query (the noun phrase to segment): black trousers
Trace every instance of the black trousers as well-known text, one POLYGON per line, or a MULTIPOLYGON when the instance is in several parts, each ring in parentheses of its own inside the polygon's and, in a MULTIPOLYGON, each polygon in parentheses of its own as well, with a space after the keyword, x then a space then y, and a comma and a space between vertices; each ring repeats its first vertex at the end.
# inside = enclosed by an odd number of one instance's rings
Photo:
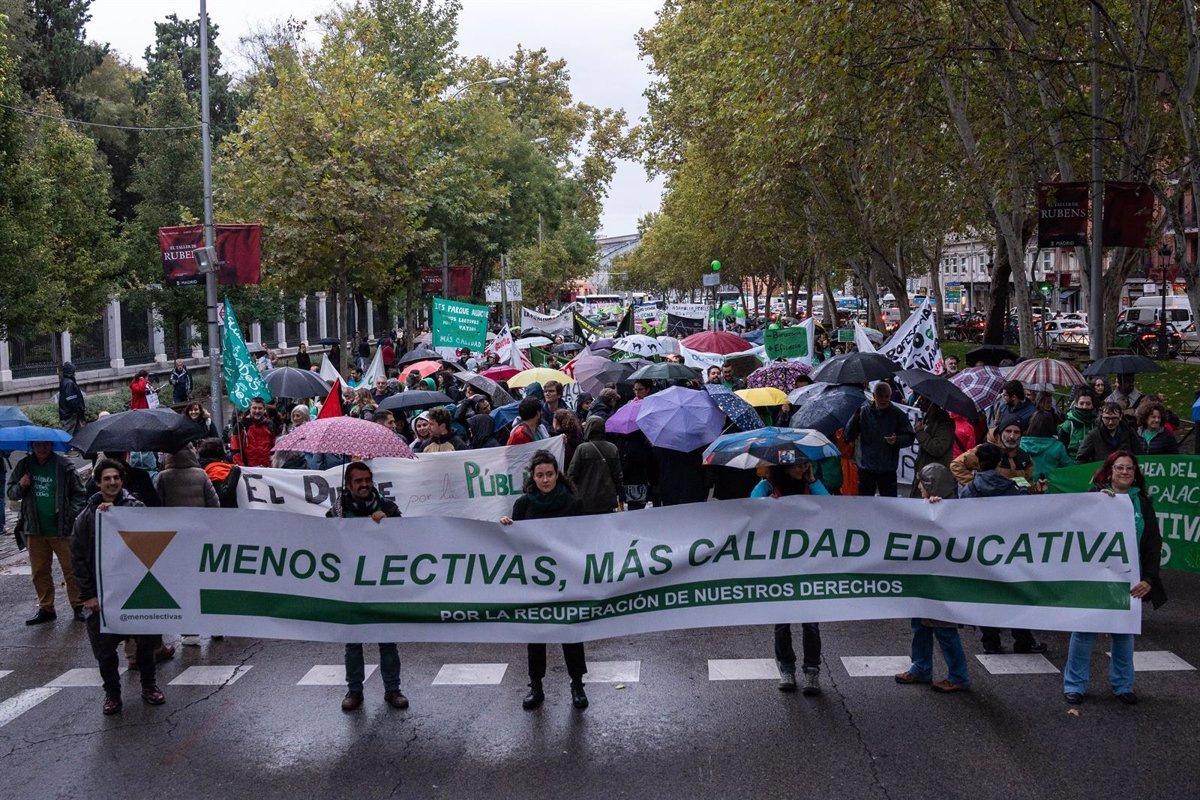
MULTIPOLYGON (((1000 637, 1003 629, 981 626, 981 642, 985 648, 996 649, 1000 648, 1000 637)), ((1032 631, 1025 629, 1012 629, 1014 648, 1024 649, 1034 644, 1036 641, 1032 631)))
POLYGON ((860 467, 858 471, 858 496, 871 496, 878 495, 884 497, 897 497, 897 475, 895 470, 889 471, 869 471, 860 467))
MULTIPOLYGON (((774 628, 774 641, 775 657, 784 671, 794 671, 796 662, 796 655, 792 643, 791 624, 776 624, 774 628)), ((818 623, 802 623, 802 640, 803 666, 807 669, 819 669, 821 661, 821 639, 818 623)))
MULTIPOLYGON (((584 645, 580 643, 564 643, 562 647, 568 673, 573 684, 582 684, 583 676, 587 673, 584 645)), ((531 684, 540 684, 546 674, 547 666, 547 644, 527 644, 527 650, 529 675, 531 684)))
POLYGON ((119 697, 121 693, 121 685, 118 652, 121 642, 128 638, 132 638, 136 646, 136 659, 143 689, 156 687, 156 673, 155 652, 159 645, 160 637, 156 635, 144 635, 130 636, 100 632, 99 612, 95 612, 87 619, 87 629, 93 653, 97 661, 106 695, 119 697))

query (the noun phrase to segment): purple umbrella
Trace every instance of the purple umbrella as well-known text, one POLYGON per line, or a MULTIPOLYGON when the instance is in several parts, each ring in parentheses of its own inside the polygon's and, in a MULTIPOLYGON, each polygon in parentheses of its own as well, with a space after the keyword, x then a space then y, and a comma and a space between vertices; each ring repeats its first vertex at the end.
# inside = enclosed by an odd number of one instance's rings
POLYGON ((711 443, 721 434, 725 424, 725 415, 705 391, 676 387, 671 387, 648 397, 641 403, 637 418, 637 426, 646 436, 652 445, 682 452, 690 452, 711 443))
POLYGON ((605 430, 609 433, 630 434, 639 430, 637 419, 640 403, 640 399, 635 399, 621 407, 608 418, 605 425, 605 430))

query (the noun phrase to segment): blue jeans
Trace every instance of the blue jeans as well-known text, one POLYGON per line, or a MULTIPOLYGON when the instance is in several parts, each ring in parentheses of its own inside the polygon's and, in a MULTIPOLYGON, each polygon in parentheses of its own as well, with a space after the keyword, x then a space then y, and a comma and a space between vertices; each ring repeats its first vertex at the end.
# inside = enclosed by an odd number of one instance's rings
MULTIPOLYGON (((380 643, 378 647, 380 652, 380 672, 386 690, 400 690, 400 661, 397 645, 393 643, 380 643)), ((365 672, 363 645, 347 643, 345 647, 345 665, 348 690, 354 692, 362 692, 365 672)))
POLYGON ((962 645, 958 629, 949 627, 931 627, 923 625, 920 618, 912 618, 911 625, 913 635, 911 650, 912 665, 909 670, 914 677, 923 681, 933 679, 933 639, 936 637, 948 669, 948 679, 950 683, 965 686, 969 685, 968 663, 962 645))
MULTIPOLYGON (((1063 693, 1086 694, 1089 684, 1091 656, 1094 642, 1098 634, 1076 632, 1071 635, 1067 661, 1064 671, 1063 693)), ((1111 640, 1110 684, 1114 695, 1126 694, 1133 691, 1135 674, 1133 658, 1134 648, 1134 635, 1125 633, 1112 633, 1111 640)))

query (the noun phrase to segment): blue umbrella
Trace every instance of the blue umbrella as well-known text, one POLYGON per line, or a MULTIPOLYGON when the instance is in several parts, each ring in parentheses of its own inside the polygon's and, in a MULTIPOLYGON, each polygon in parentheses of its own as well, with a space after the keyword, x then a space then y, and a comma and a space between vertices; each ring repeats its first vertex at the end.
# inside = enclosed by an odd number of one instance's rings
POLYGON ((495 424, 497 430, 505 427, 512 423, 519 415, 519 410, 520 401, 516 401, 496 408, 490 414, 495 424))
POLYGON ((32 421, 17 407, 13 406, 0 406, 0 428, 4 428, 33 425, 32 421))
POLYGON ((725 424, 725 415, 704 392, 675 386, 649 396, 641 401, 636 424, 652 445, 682 452, 690 452, 710 443, 719 436, 725 424))
POLYGON ((12 450, 29 451, 32 442, 52 442, 54 451, 63 452, 69 450, 71 438, 70 434, 62 430, 30 425, 15 427, 6 427, 0 428, 0 450, 12 450))
POLYGON ((741 431, 749 431, 763 427, 762 419, 751 405, 745 400, 723 385, 710 383, 703 386, 717 406, 741 431))
POLYGON ((816 430, 830 438, 834 438, 837 430, 846 426, 853 415, 866 401, 866 395, 860 387, 850 385, 819 384, 820 388, 806 388, 804 392, 803 404, 791 419, 791 426, 797 428, 810 428, 816 430))
POLYGON ((825 435, 815 430, 774 427, 765 427, 753 431, 725 434, 712 443, 705 451, 703 458, 706 465, 723 466, 746 469, 764 465, 788 465, 806 461, 817 461, 827 458, 840 456, 840 451, 825 435))

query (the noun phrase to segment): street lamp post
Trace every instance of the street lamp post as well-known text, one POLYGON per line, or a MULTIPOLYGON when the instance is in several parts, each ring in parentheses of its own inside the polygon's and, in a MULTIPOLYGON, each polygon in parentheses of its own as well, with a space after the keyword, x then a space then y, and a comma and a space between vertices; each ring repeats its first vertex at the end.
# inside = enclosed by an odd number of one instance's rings
MULTIPOLYGON (((213 214, 209 87, 208 18, 205 0, 200 0, 200 52, 203 200, 203 225, 205 248, 215 248, 213 214)), ((217 274, 214 269, 205 273, 205 290, 207 314, 210 378, 211 410, 212 420, 218 431, 223 429, 224 418, 220 345, 221 340, 218 322, 217 299, 217 274)))
POLYGON ((1167 280, 1168 274, 1167 265, 1172 250, 1163 242, 1158 251, 1160 258, 1159 268, 1161 272, 1161 309, 1159 323, 1159 337, 1158 358, 1163 359, 1169 358, 1169 342, 1167 330, 1167 280))
POLYGON ((488 85, 498 88, 508 85, 512 79, 506 75, 497 77, 470 82, 461 87, 452 94, 449 99, 452 100, 456 99, 468 89, 475 86, 488 85))

